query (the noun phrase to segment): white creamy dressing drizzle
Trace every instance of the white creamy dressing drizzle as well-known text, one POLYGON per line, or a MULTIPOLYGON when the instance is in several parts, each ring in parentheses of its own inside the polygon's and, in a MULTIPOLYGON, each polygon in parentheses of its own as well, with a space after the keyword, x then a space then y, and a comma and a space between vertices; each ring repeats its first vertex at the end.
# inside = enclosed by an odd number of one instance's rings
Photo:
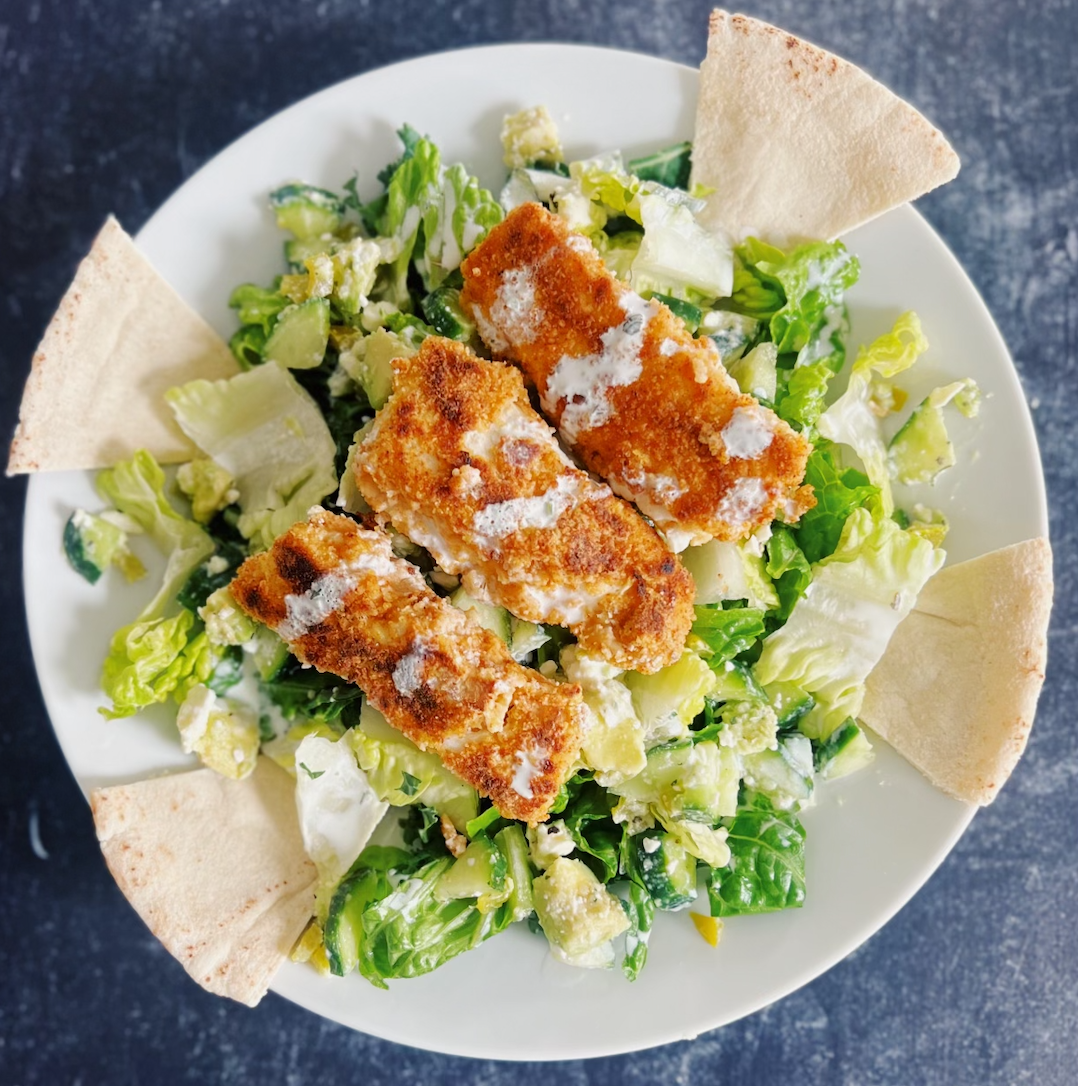
POLYGON ((716 511, 716 517, 725 524, 735 528, 742 526, 760 514, 768 498, 768 493, 765 485, 761 479, 754 477, 744 477, 739 479, 722 498, 716 511))
POLYGON ((663 340, 659 347, 659 352, 662 357, 670 357, 677 353, 680 346, 676 340, 668 337, 663 340))
POLYGON ((566 240, 567 247, 579 253, 596 253, 595 247, 591 240, 584 235, 572 232, 566 240))
POLYGON ((442 168, 441 173, 443 200, 441 228, 442 240, 442 249, 440 262, 442 269, 451 270, 456 268, 460 265, 462 258, 462 253, 454 232, 454 217, 456 209, 456 190, 452 182, 445 184, 445 177, 446 171, 442 168))
POLYGON ((517 764, 511 784, 514 791, 524 798, 529 799, 534 798, 532 785, 536 778, 544 771, 543 764, 549 758, 549 753, 546 748, 537 745, 531 748, 526 748, 516 752, 515 757, 517 764))
POLYGON ((756 405, 746 407, 740 406, 736 408, 721 434, 728 456, 734 459, 756 459, 771 445, 774 435, 771 420, 756 405))
POLYGON ((472 456, 489 459, 495 450, 515 441, 530 441, 562 452, 553 437, 553 430, 539 419, 514 405, 492 425, 480 430, 471 430, 464 433, 461 440, 463 448, 472 456))
POLYGON ((581 622, 606 596, 608 592, 617 591, 615 587, 608 586, 604 591, 597 594, 589 592, 582 588, 565 585, 558 585, 544 590, 531 585, 521 585, 520 587, 527 600, 543 617, 543 621, 552 622, 559 625, 570 626, 581 622))
POLYGON ((406 567, 396 565, 389 554, 367 553, 357 557, 318 577, 304 593, 285 595, 286 618, 277 626, 276 632, 287 642, 295 642, 342 607, 346 598, 357 586, 362 575, 369 572, 388 580, 409 580, 418 588, 423 584, 418 574, 411 574, 406 567))
POLYGON ((429 652, 429 646, 423 638, 415 637, 412 642, 407 653, 399 659, 392 674, 392 679, 395 687, 402 697, 411 698, 424 682, 423 675, 425 660, 429 652))
POLYGON ((641 376, 643 367, 640 355, 648 324, 660 307, 652 301, 646 301, 632 291, 627 291, 619 298, 626 320, 602 333, 600 353, 578 357, 563 355, 550 375, 541 398, 544 409, 549 413, 555 413, 559 401, 566 401, 559 423, 559 430, 570 445, 575 444, 581 431, 593 429, 605 424, 614 412, 607 394, 610 389, 631 385, 641 376))
POLYGON ((531 268, 525 266, 504 271, 489 313, 489 321, 498 331, 499 337, 506 347, 491 346, 498 350, 506 350, 509 344, 530 343, 535 339, 544 318, 544 311, 536 305, 534 276, 531 268))
POLYGON ((584 501, 595 500, 609 495, 610 491, 604 486, 597 486, 582 472, 574 472, 560 475, 554 487, 538 496, 512 499, 488 505, 477 512, 474 522, 474 529, 478 543, 488 549, 495 550, 499 541, 512 534, 528 529, 548 529, 554 527, 565 512, 575 508, 584 501))

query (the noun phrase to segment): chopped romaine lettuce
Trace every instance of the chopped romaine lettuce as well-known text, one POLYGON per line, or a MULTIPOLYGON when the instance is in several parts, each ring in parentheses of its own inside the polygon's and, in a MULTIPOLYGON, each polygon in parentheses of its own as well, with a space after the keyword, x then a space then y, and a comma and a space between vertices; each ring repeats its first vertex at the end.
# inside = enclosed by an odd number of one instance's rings
POLYGON ((241 508, 238 528, 257 550, 268 548, 276 537, 307 515, 307 511, 337 489, 336 445, 319 408, 289 372, 271 363, 229 379, 214 382, 200 380, 172 389, 165 395, 183 431, 234 478, 241 508))
POLYGON ((321 886, 334 887, 354 863, 388 808, 375 792, 357 763, 351 747, 345 739, 332 740, 316 735, 307 735, 295 750, 296 806, 305 849, 317 867, 321 886))
POLYGON ((728 865, 713 868, 708 877, 711 915, 721 917, 741 914, 766 912, 803 905, 805 896, 804 829, 794 814, 774 810, 763 796, 750 796, 745 809, 729 822, 727 840, 730 852, 728 865))
POLYGON ((816 505, 802 516, 795 529, 798 544, 809 563, 815 563, 834 552, 847 519, 854 510, 862 507, 873 508, 878 504, 879 489, 869 482, 867 476, 853 468, 842 469, 838 466, 832 446, 824 442, 816 446, 809 457, 806 469, 805 483, 813 486, 816 505))
POLYGON ((886 450, 878 416, 873 408, 872 398, 873 382, 876 376, 889 380, 915 363, 928 347, 917 316, 910 311, 899 316, 891 330, 860 350, 852 368, 847 391, 819 417, 817 424, 820 434, 831 441, 849 445, 863 462, 869 481, 879 490, 884 513, 889 516, 894 508, 886 450))
POLYGON ((165 474, 151 455, 146 450, 138 450, 131 459, 99 473, 96 482, 99 492, 122 513, 134 520, 154 541, 168 559, 160 590, 138 616, 142 623, 160 617, 196 567, 214 551, 213 539, 194 522, 180 515, 164 494, 165 474))
POLYGON ((812 582, 795 605, 786 624, 766 638, 755 672, 762 683, 791 682, 814 695, 818 704, 800 723, 802 731, 814 738, 826 738, 845 718, 857 715, 864 693, 864 681, 882 655, 898 623, 910 612, 923 585, 942 564, 945 556, 929 542, 901 528, 887 517, 874 517, 867 509, 857 509, 847 518, 836 552, 814 566, 812 582))

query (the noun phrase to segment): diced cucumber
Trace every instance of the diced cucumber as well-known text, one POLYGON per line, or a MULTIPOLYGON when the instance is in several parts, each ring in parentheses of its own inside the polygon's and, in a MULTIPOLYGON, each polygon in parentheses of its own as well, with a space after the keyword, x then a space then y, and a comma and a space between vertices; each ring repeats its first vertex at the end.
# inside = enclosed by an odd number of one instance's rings
POLYGON ((815 706, 815 699, 795 684, 788 682, 776 682, 763 687, 766 695, 777 715, 779 729, 790 729, 815 706))
POLYGON ((546 627, 510 616, 510 637, 509 642, 510 652, 516 662, 521 662, 531 653, 551 640, 551 634, 547 632, 546 627))
POLYGON ((620 784, 610 786, 610 791, 629 800, 652 805, 672 821, 682 820, 712 825, 720 818, 736 812, 740 773, 737 754, 709 740, 693 743, 690 739, 654 748, 648 752, 646 768, 636 776, 620 784))
POLYGON ((258 626, 254 637, 252 659, 262 681, 268 683, 276 677, 290 656, 288 646, 270 627, 258 626))
POLYGON ((127 553, 125 532, 102 518, 79 509, 73 512, 66 523, 63 535, 63 546, 67 557, 73 569, 92 584, 96 583, 105 569, 122 555, 127 553))
POLYGON ((523 832, 517 823, 505 828, 495 835, 495 842, 505 856, 508 867, 508 875, 513 885, 507 900, 514 922, 522 920, 534 913, 534 899, 532 889, 532 871, 529 861, 529 852, 527 843, 523 832))
POLYGON ((750 317, 728 311, 714 310, 705 314, 701 321, 701 331, 707 335, 716 343, 723 365, 728 365, 743 355, 756 335, 760 321, 750 317))
POLYGON ((661 830, 648 830, 631 839, 631 862, 634 873, 638 874, 650 896, 658 908, 669 911, 680 909, 691 903, 697 897, 696 874, 696 859, 678 842, 661 830))
POLYGON ((825 739, 816 749, 815 760, 818 775, 824 780, 833 780, 865 767, 874 759, 875 754, 863 730, 850 717, 825 739))
POLYGON ((774 343, 766 342, 759 344, 741 357, 730 361, 727 367, 729 374, 737 383, 742 392, 773 404, 776 397, 777 387, 777 349, 774 343))
POLYGON ((662 293, 652 293, 651 298, 665 305, 676 316, 682 320, 691 334, 695 335, 699 327, 702 316, 702 310, 691 303, 662 293))
POLYGON ((466 898, 475 898, 480 912, 485 913, 505 902, 515 886, 509 875, 508 860, 497 844, 484 837, 479 837, 469 843, 465 850, 438 880, 434 890, 434 898, 441 903, 466 898))
POLYGON ((267 362, 272 361, 287 369, 302 369, 315 368, 322 363, 328 343, 330 324, 330 304, 325 298, 312 298, 298 305, 287 308, 280 315, 265 343, 264 356, 267 362))
POLYGON ((449 596, 450 602, 460 610, 470 612, 479 624, 494 633, 507 644, 511 644, 512 632, 511 617, 506 609, 474 599, 463 588, 459 588, 449 596))
POLYGON ((926 399, 914 411, 892 440, 888 449, 889 460, 897 480, 905 484, 929 483, 941 472, 954 465, 956 459, 953 445, 949 439, 941 410, 926 399))
POLYGON ((715 676, 708 664, 695 654, 688 651, 675 663, 653 674, 645 675, 633 672, 627 673, 623 680, 631 692, 634 708, 648 736, 660 739, 684 735, 693 719, 703 709, 705 698, 712 693, 715 685, 715 676))
POLYGON ((715 673, 718 682, 711 696, 718 701, 745 700, 762 701, 768 699, 764 689, 756 679, 750 667, 739 661, 732 660, 725 662, 715 673))
POLYGON ((278 227, 289 231, 298 239, 306 239, 334 232, 340 227, 344 211, 340 199, 332 192, 302 183, 292 183, 279 188, 270 194, 270 204, 275 213, 278 227))
POLYGON ((310 237, 289 239, 285 244, 284 248, 286 260, 293 271, 298 273, 305 271, 305 261, 312 257, 331 252, 339 240, 332 236, 320 235, 310 237))
POLYGON ((457 288, 443 285, 424 298, 421 303, 421 307, 428 322, 439 335, 462 342, 470 340, 475 332, 475 325, 464 313, 460 305, 460 292, 457 288))
POLYGON ((803 736, 795 735, 782 739, 775 750, 767 750, 744 756, 742 760, 745 785, 769 796, 777 808, 783 810, 798 809, 810 801, 813 790, 813 759, 810 741, 803 736))
POLYGON ((967 378, 935 389, 921 402, 891 441, 888 450, 889 466, 896 481, 908 485, 933 482, 937 475, 956 463, 955 451, 948 435, 942 409, 953 400, 957 409, 968 418, 977 415, 980 393, 975 381, 967 378))
POLYGON ((392 392, 394 375, 393 366, 394 359, 412 357, 417 351, 397 334, 380 327, 367 336, 360 338, 340 353, 340 362, 345 371, 362 387, 371 406, 377 411, 386 403, 392 392))

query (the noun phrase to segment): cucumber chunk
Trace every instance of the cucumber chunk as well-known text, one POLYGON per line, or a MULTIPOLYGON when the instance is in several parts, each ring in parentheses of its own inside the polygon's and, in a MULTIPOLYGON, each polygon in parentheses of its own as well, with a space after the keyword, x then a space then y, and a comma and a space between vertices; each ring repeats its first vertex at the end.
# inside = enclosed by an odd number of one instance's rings
POLYGON ((289 307, 282 312, 265 343, 264 356, 267 362, 272 361, 287 369, 305 369, 318 367, 323 361, 328 343, 330 326, 330 306, 328 300, 321 298, 313 298, 298 305, 289 307))
POLYGON ((811 800, 813 791, 813 758, 810 740, 800 735, 794 735, 781 740, 775 750, 767 750, 743 756, 744 780, 746 786, 768 795, 778 810, 800 809, 811 800))
POLYGON ((475 898, 480 913, 486 913, 504 903, 509 897, 515 885, 509 874, 507 858, 497 844, 484 837, 479 837, 469 843, 465 850, 439 878, 434 890, 434 898, 441 903, 466 898, 475 898))
POLYGON ((302 183, 292 183, 279 188, 270 194, 270 204, 275 213, 278 227, 289 231, 298 239, 306 239, 334 232, 340 228, 344 211, 340 199, 332 192, 302 183))
POLYGON ((853 719, 849 718, 818 746, 815 755, 815 763, 819 777, 825 780, 834 780, 864 767, 874 759, 874 752, 864 732, 853 719))
POLYGON ((678 842, 661 830, 650 830, 631 838, 630 862, 632 873, 638 875, 657 907, 669 911, 683 908, 697 898, 696 871, 697 860, 678 842))
POLYGON ((742 700, 763 701, 768 699, 764 689, 755 678, 750 667, 740 661, 730 660, 717 669, 715 673, 717 682, 711 696, 717 701, 742 700))
POLYGON ((691 334, 695 335, 699 327, 702 316, 702 310, 693 304, 662 293, 653 293, 651 296, 653 300, 660 302, 668 308, 676 316, 682 320, 691 334))
POLYGON ((475 332, 475 325, 464 313, 459 301, 460 295, 459 289, 443 285, 424 298, 420 304, 427 321, 439 335, 462 342, 470 340, 475 332))
POLYGON ((450 602, 460 610, 471 612, 478 623, 495 634, 508 645, 511 644, 512 634, 511 617, 506 609, 474 599, 463 588, 459 588, 449 596, 450 602))
POLYGON ((776 712, 777 725, 780 730, 793 728, 815 705, 815 698, 795 684, 788 682, 776 682, 763 687, 767 697, 776 712))

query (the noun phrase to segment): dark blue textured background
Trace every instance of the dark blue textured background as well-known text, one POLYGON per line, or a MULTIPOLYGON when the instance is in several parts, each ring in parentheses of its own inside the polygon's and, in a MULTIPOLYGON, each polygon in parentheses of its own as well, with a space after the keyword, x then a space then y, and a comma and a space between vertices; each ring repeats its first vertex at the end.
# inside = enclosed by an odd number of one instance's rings
MULTIPOLYGON (((965 163, 958 180, 919 204, 981 289, 1014 355, 1034 411, 1049 486, 1058 586, 1050 643, 1049 677, 1027 754, 998 801, 982 813, 928 886, 877 937, 825 976, 766 1011, 697 1040, 627 1057, 545 1066, 466 1061, 400 1048, 319 1020, 271 995, 253 1012, 202 993, 155 942, 119 894, 99 857, 87 808, 61 758, 33 680, 19 579, 23 480, 0 486, 0 615, 0 1082, 14 1086, 116 1083, 515 1083, 760 1083, 962 1086, 1025 1082, 1050 1086, 1078 1083, 1078 742, 1075 738, 1075 473, 1075 350, 1078 319, 1078 6, 1070 1, 822 0, 811 5, 776 0, 744 8, 852 59, 916 104, 948 134, 965 163)), ((446 48, 509 40, 572 40, 644 51, 695 65, 703 56, 708 3, 684 0, 545 0, 428 4, 413 0, 189 0, 185 3, 135 0, 0 0, 0 346, 3 432, 11 432, 33 347, 105 214, 113 211, 132 233, 191 172, 246 129, 308 93, 375 66, 446 48)), ((481 1008, 449 1008, 446 1013, 482 1015, 481 1008)))

